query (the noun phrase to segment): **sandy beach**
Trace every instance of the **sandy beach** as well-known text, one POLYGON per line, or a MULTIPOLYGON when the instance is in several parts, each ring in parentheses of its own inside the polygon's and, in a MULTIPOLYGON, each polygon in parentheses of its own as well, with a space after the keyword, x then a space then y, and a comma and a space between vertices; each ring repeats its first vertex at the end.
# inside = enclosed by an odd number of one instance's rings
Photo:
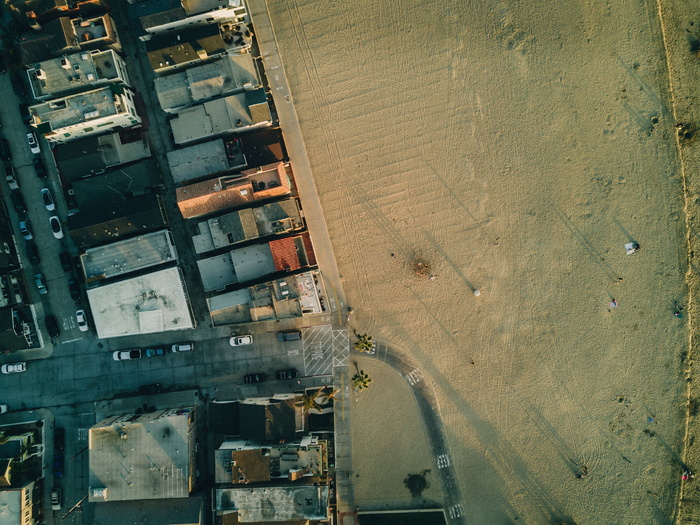
MULTIPOLYGON (((436 390, 462 493, 466 523, 671 523, 676 516, 683 464, 686 406, 686 358, 690 350, 685 200, 666 56, 657 5, 652 2, 486 2, 335 2, 328 0, 291 0, 268 5, 344 286, 357 329, 393 343, 412 359, 436 390), (428 262, 433 281, 412 272, 415 260, 428 262), (641 249, 627 256, 624 243, 637 242, 641 249)), ((363 510, 415 505, 402 480, 434 466, 414 400, 396 372, 365 356, 359 361, 375 382, 352 406, 356 502, 363 510)), ((434 483, 425 494, 427 502, 441 499, 434 483)))

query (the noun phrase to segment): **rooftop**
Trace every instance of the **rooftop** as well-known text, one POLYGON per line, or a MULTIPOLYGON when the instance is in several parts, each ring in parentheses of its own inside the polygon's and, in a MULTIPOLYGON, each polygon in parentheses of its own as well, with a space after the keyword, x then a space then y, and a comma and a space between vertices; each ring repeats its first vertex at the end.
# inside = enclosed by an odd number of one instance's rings
POLYGON ((25 498, 22 492, 24 488, 29 493, 31 501, 31 492, 34 486, 34 482, 30 482, 23 487, 14 488, 12 487, 4 487, 0 492, 0 522, 4 525, 21 525, 26 522, 22 519, 23 502, 25 498))
POLYGON ((240 146, 240 139, 233 138, 228 140, 219 139, 191 146, 170 151, 167 155, 173 181, 178 184, 229 170, 245 167, 246 161, 240 146))
POLYGON ((154 80, 155 88, 161 107, 165 111, 171 111, 186 107, 200 101, 222 95, 240 92, 260 86, 260 82, 251 53, 240 53, 225 56, 215 62, 193 67, 181 72, 164 77, 159 77, 154 80))
POLYGON ((134 136, 134 132, 130 130, 104 135, 86 137, 55 146, 53 150, 58 170, 64 181, 75 181, 91 175, 102 173, 108 168, 146 158, 151 156, 150 146, 146 137, 138 133, 134 136))
POLYGON ((203 521, 203 503, 201 498, 192 496, 187 498, 132 501, 115 501, 105 502, 95 505, 93 525, 116 525, 115 516, 119 516, 119 524, 175 525, 200 525, 203 521))
POLYGON ((33 117, 34 126, 43 123, 50 123, 52 129, 58 129, 76 124, 99 117, 103 117, 122 113, 126 110, 116 96, 122 92, 122 87, 111 85, 90 91, 84 92, 45 102, 30 107, 30 113, 33 117))
POLYGON ((242 206, 250 202, 290 194, 290 183, 291 165, 278 163, 243 172, 240 176, 230 176, 216 178, 177 188, 176 193, 178 206, 184 218, 192 218, 242 206))
POLYGON ((87 290, 87 294, 99 338, 105 338, 180 330, 185 330, 194 328, 181 270, 177 266, 87 290))
POLYGON ((87 282, 123 275, 146 268, 177 260, 177 253, 170 232, 166 230, 150 233, 116 242, 108 245, 87 249, 81 257, 82 268, 87 282))
POLYGON ((272 120, 264 89, 260 88, 255 90, 228 96, 224 98, 213 100, 179 111, 176 117, 170 120, 170 125, 173 133, 174 143, 180 144, 205 138, 213 135, 241 131, 250 127, 270 125, 272 120))
POLYGON ((44 24, 41 31, 36 31, 32 30, 24 33, 20 36, 21 60, 23 64, 31 64, 45 60, 57 55, 79 51, 80 47, 78 39, 74 32, 70 19, 67 17, 59 17, 44 24))
POLYGON ((167 33, 162 35, 156 35, 146 43, 147 56, 153 70, 156 71, 176 65, 187 64, 194 61, 206 59, 219 55, 226 54, 230 51, 234 51, 235 47, 232 42, 226 42, 222 35, 218 24, 209 24, 204 26, 192 28, 185 32, 178 34, 167 33))
POLYGON ((58 58, 53 58, 36 64, 27 70, 29 79, 35 98, 40 99, 46 96, 67 93, 73 91, 78 91, 101 80, 105 81, 119 79, 119 73, 115 65, 116 55, 114 51, 110 50, 94 52, 85 51, 58 58))
POLYGON ((223 488, 215 490, 215 510, 221 512, 229 511, 238 513, 238 519, 240 523, 260 522, 265 523, 298 520, 323 520, 328 518, 327 511, 329 502, 327 486, 296 486, 274 487, 258 487, 247 486, 238 488, 223 488))
POLYGON ((89 487, 89 502, 178 498, 187 498, 192 487, 191 456, 194 439, 193 407, 175 410, 158 411, 150 414, 110 416, 89 429, 89 487))

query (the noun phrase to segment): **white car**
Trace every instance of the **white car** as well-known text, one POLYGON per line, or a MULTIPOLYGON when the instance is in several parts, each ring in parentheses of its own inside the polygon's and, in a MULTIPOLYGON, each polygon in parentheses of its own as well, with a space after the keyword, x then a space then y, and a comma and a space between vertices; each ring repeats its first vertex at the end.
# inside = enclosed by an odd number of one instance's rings
POLYGON ((81 309, 81 310, 76 311, 76 315, 78 327, 80 331, 84 332, 88 331, 88 325, 86 316, 85 311, 81 309))
POLYGON ((0 372, 4 374, 20 373, 26 371, 26 362, 19 362, 13 363, 3 364, 0 368, 0 372))
POLYGON ((54 236, 57 239, 62 239, 64 236, 59 218, 54 215, 49 218, 49 222, 54 236))
POLYGON ((52 489, 51 498, 51 507, 53 511, 61 510, 61 491, 60 487, 52 489))
POLYGON ((194 344, 195 343, 189 342, 188 343, 184 343, 174 344, 171 346, 171 353, 188 352, 193 350, 194 344))
POLYGON ((41 191, 43 202, 45 206, 48 211, 55 211, 55 204, 51 193, 48 188, 42 188, 41 191))
POLYGON ((16 179, 14 167, 5 165, 6 176, 6 180, 11 190, 19 190, 19 185, 16 179))
POLYGON ((32 132, 28 132, 30 133, 27 133, 27 138, 30 149, 33 154, 39 154, 40 152, 40 148, 37 139, 36 135, 32 132))
POLYGON ((232 347, 243 346, 251 345, 253 343, 253 339, 252 335, 246 335, 242 336, 235 336, 230 338, 229 342, 232 347))
POLYGON ((132 350, 114 351, 113 354, 113 358, 115 361, 140 359, 142 357, 142 353, 140 349, 130 349, 132 350))
POLYGON ((6 404, 0 404, 0 414, 3 414, 8 412, 9 408, 10 407, 6 404))

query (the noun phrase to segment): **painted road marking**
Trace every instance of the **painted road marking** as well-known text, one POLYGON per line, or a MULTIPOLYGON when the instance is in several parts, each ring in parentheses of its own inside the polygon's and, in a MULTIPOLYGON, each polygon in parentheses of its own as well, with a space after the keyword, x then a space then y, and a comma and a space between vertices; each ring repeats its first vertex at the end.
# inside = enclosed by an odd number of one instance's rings
POLYGON ((63 320, 63 329, 66 330, 72 329, 77 327, 76 319, 75 318, 71 316, 72 317, 64 317, 63 320))
POLYGON ((452 506, 449 508, 449 513, 451 518, 457 518, 463 516, 463 507, 461 504, 457 504, 452 506))
POLYGON ((408 374, 407 373, 406 378, 410 385, 414 385, 422 380, 423 376, 419 369, 415 369, 408 374))
POLYGON ((442 454, 437 456, 437 464, 439 469, 444 468, 450 466, 450 462, 449 457, 447 454, 442 454))

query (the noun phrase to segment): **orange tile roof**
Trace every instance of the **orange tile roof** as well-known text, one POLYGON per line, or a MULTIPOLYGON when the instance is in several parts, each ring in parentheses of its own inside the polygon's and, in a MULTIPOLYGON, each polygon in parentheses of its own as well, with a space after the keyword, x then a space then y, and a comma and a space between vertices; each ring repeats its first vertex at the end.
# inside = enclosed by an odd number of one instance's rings
POLYGON ((272 241, 269 244, 276 270, 280 271, 291 270, 295 270, 300 268, 301 264, 299 259, 295 242, 296 236, 272 241))
POLYGON ((308 232, 306 232, 301 235, 302 238, 307 257, 308 263, 311 266, 315 266, 317 263, 317 259, 316 259, 312 243, 308 232))

